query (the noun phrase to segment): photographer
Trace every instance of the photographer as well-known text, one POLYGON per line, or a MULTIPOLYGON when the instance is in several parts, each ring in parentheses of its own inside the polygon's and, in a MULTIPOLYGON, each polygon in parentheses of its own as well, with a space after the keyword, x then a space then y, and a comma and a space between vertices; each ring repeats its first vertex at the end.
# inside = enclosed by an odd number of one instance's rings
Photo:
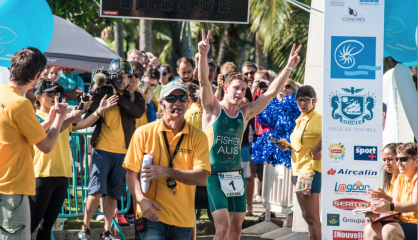
POLYGON ((135 130, 135 119, 140 118, 143 114, 145 110, 145 102, 141 93, 137 92, 131 94, 126 90, 133 72, 130 63, 124 59, 116 59, 111 62, 108 71, 99 70, 94 72, 93 79, 95 86, 91 88, 92 96, 92 104, 84 118, 88 118, 92 113, 101 116, 92 126, 96 126, 91 139, 91 143, 94 148, 92 160, 92 171, 89 186, 89 195, 86 201, 86 212, 84 216, 84 223, 82 229, 78 235, 79 239, 89 239, 90 233, 90 221, 97 207, 101 197, 105 195, 105 202, 104 209, 105 217, 104 230, 98 239, 111 239, 110 229, 117 201, 125 193, 126 179, 125 181, 126 171, 122 166, 131 138, 135 130), (102 99, 109 95, 116 95, 115 101, 117 101, 116 105, 102 112, 98 108, 102 99))

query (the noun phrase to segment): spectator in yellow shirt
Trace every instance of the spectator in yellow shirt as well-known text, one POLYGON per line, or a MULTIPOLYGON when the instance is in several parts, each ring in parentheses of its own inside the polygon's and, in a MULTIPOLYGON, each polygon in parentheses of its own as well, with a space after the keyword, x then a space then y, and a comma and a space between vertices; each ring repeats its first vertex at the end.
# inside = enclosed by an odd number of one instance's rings
POLYGON ((38 49, 29 47, 17 52, 12 56, 10 71, 11 75, 9 84, 0 84, 0 91, 0 167, 0 235, 2 239, 10 240, 13 239, 30 239, 30 213, 28 196, 35 195, 35 180, 32 151, 32 145, 36 145, 39 150, 45 153, 51 152, 55 145, 58 139, 60 130, 67 113, 67 104, 59 104, 56 98, 53 111, 51 113, 52 117, 46 123, 50 125, 48 133, 46 133, 34 114, 34 110, 30 101, 24 97, 27 91, 34 88, 41 78, 41 74, 45 67, 47 62, 45 57, 38 49))
POLYGON ((137 205, 138 216, 144 223, 144 231, 139 233, 142 240, 157 239, 190 239, 194 223, 194 201, 196 185, 204 186, 211 172, 207 137, 203 132, 193 127, 184 120, 184 116, 188 103, 188 91, 185 85, 178 82, 174 82, 166 85, 162 88, 160 102, 163 108, 164 117, 159 120, 137 129, 133 137, 124 161, 123 167, 127 169, 127 181, 129 190, 134 198, 137 205), (144 157, 152 158, 154 164, 143 166, 144 157), (141 183, 150 182, 150 189, 141 189, 141 183))

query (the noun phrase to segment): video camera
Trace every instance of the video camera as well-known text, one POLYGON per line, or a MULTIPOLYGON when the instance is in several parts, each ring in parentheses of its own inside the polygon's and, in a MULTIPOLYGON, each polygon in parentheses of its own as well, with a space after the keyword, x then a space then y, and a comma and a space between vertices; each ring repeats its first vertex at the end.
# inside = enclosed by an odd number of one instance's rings
POLYGON ((123 76, 119 75, 109 75, 111 74, 107 70, 103 68, 99 68, 99 69, 94 70, 92 74, 92 82, 97 85, 97 87, 94 93, 102 97, 106 95, 109 97, 113 95, 113 87, 117 84, 119 84, 123 82, 123 76))
POLYGON ((124 59, 114 59, 110 64, 109 69, 99 68, 92 72, 92 80, 97 86, 97 87, 94 93, 102 97, 106 95, 109 97, 113 95, 113 89, 115 85, 123 83, 123 76, 120 74, 128 74, 132 75, 133 73, 132 67, 128 61, 124 59))

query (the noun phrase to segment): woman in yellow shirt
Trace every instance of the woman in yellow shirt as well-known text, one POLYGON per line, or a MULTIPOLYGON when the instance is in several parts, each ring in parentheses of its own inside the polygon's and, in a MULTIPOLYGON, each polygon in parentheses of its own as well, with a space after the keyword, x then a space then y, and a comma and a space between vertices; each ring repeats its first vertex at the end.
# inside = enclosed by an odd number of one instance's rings
POLYGON ((189 102, 188 109, 185 114, 185 119, 187 122, 200 130, 202 130, 202 110, 201 103, 199 86, 193 83, 186 83, 185 85, 187 86, 189 93, 189 102))
MULTIPOLYGON (((310 235, 311 239, 321 239, 321 225, 319 211, 319 195, 321 191, 321 166, 322 160, 321 150, 322 146, 321 142, 322 134, 322 115, 315 110, 315 105, 318 101, 314 88, 307 85, 299 88, 296 94, 296 102, 302 114, 296 121, 296 125, 294 130, 290 137, 292 149, 291 157, 291 161, 293 175, 292 182, 301 185, 296 176, 303 177, 309 177, 313 178, 310 191, 296 194, 304 218, 308 225, 310 235)), ((291 150, 283 144, 279 144, 280 150, 291 150)), ((281 140, 287 142, 284 138, 281 140)))
POLYGON ((406 143, 398 146, 396 159, 398 168, 400 173, 395 183, 395 186, 393 190, 393 202, 382 200, 383 204, 372 204, 371 207, 374 213, 381 214, 389 214, 395 212, 399 213, 398 221, 381 221, 366 225, 364 229, 364 240, 379 239, 394 239, 394 235, 396 239, 415 240, 417 239, 417 202, 418 195, 417 188, 417 143, 406 143))
MULTIPOLYGON (((74 108, 72 112, 68 115, 62 126, 60 135, 55 146, 51 152, 46 154, 41 151, 35 146, 34 165, 36 184, 36 195, 29 198, 30 205, 31 227, 32 234, 39 225, 36 239, 41 240, 50 239, 52 227, 58 215, 67 194, 68 182, 68 178, 72 178, 72 167, 69 142, 69 132, 91 126, 107 108, 111 107, 117 103, 117 96, 115 95, 108 99, 103 99, 98 110, 88 118, 81 120, 84 110, 78 110, 74 108), (77 126, 71 126, 73 122, 77 126)), ((60 86, 55 85, 53 81, 48 79, 42 79, 37 86, 34 95, 36 98, 35 104, 38 109, 36 113, 38 119, 41 123, 48 118, 51 108, 55 105, 55 101, 59 101, 59 95, 64 89, 60 86)), ((89 108, 90 102, 85 103, 85 109, 89 108)), ((47 126, 43 125, 45 130, 50 128, 47 126)))

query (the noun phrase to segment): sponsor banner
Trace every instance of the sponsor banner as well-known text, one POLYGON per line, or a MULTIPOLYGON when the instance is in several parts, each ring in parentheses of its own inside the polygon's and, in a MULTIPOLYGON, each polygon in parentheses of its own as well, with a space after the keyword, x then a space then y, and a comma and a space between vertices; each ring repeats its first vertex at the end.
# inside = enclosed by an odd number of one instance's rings
POLYGON ((382 160, 382 96, 384 15, 384 0, 325 0, 324 19, 323 105, 322 184, 322 239, 329 240, 363 239, 363 233, 364 215, 354 215, 351 211, 358 207, 371 205, 367 194, 370 189, 382 188, 382 160))

